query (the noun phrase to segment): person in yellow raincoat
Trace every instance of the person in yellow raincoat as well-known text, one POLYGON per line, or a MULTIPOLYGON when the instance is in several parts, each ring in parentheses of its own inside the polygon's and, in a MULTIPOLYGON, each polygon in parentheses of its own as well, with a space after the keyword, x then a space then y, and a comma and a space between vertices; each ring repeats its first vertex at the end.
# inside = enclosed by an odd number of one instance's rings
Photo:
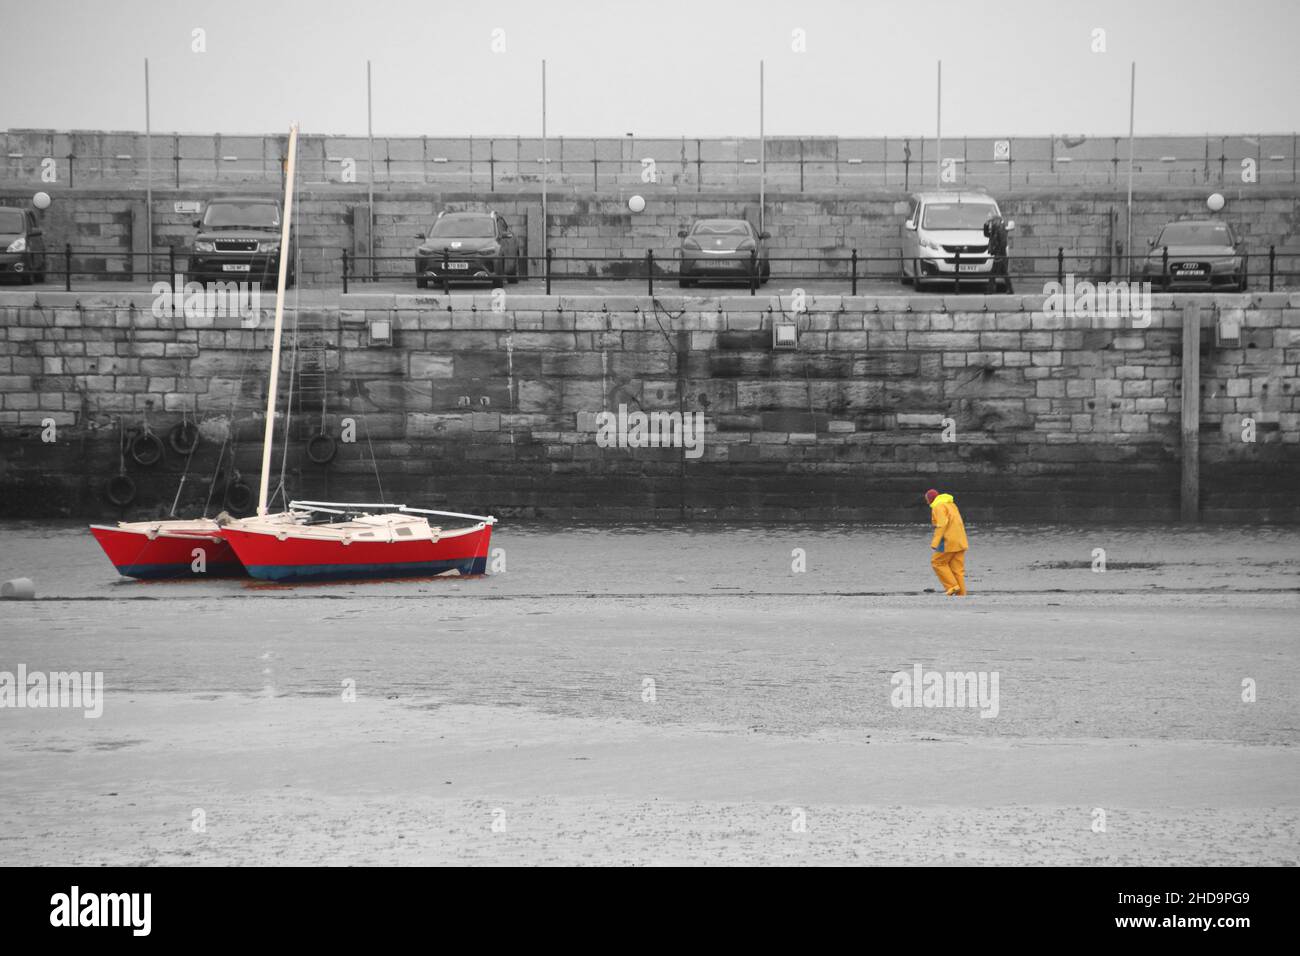
POLYGON ((968 543, 963 521, 952 495, 930 489, 924 494, 931 511, 931 519, 934 530, 931 541, 932 555, 931 561, 933 569, 948 596, 963 596, 967 594, 965 578, 965 559, 968 543))

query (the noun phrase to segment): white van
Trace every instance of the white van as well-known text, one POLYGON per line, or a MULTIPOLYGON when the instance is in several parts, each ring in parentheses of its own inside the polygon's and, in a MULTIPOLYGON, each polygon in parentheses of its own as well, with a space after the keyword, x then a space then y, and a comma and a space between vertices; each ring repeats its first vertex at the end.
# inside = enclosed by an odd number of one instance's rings
MULTIPOLYGON (((909 197, 909 207, 902 234, 902 281, 920 290, 926 282, 946 278, 950 282, 959 267, 962 276, 970 274, 972 278, 986 277, 993 269, 993 259, 988 253, 988 239, 983 233, 984 223, 1002 215, 995 199, 981 192, 954 191, 912 193, 909 197)), ((1007 222, 1008 231, 1014 230, 1014 222, 1007 222)))

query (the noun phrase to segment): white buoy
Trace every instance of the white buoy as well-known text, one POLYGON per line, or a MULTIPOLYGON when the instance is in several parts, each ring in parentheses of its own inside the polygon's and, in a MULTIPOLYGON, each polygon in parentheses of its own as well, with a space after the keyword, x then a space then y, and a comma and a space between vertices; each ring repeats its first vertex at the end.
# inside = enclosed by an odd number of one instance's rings
POLYGON ((1207 200, 1207 205, 1210 210, 1214 212, 1219 212, 1224 208, 1225 200, 1222 194, 1216 192, 1210 195, 1207 200))
POLYGON ((51 198, 45 191, 40 191, 35 194, 32 201, 34 206, 39 210, 45 210, 51 205, 51 198))
POLYGON ((644 210, 646 205, 645 199, 639 195, 634 195, 629 199, 628 204, 629 209, 634 213, 638 213, 644 210))
POLYGON ((15 600, 31 600, 35 598, 34 584, 30 578, 17 578, 0 583, 0 599, 15 600))

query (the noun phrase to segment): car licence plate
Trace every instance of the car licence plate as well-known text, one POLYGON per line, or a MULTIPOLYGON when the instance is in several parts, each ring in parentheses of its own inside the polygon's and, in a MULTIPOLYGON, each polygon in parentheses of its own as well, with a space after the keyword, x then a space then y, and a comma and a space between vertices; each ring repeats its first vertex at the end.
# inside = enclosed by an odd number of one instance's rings
POLYGON ((1198 263, 1180 263, 1175 268, 1174 274, 1177 276, 1204 276, 1206 273, 1205 269, 1198 263))
POLYGON ((982 270, 982 266, 978 265, 968 265, 964 264, 959 266, 959 270, 962 272, 977 272, 982 270))
POLYGON ((441 265, 445 268, 451 270, 467 270, 469 266, 468 262, 464 261, 450 261, 441 265))
POLYGON ((251 272, 251 264, 226 264, 221 268, 226 272, 251 272))

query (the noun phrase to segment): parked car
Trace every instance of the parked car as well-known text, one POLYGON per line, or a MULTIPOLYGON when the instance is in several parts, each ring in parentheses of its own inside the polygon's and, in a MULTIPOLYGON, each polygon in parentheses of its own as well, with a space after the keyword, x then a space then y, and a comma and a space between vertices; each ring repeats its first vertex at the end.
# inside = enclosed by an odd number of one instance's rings
POLYGON ((759 231, 745 219, 703 219, 694 221, 689 228, 679 231, 679 286, 687 287, 704 278, 750 280, 756 270, 759 282, 766 282, 770 275, 770 264, 767 243, 771 233, 759 231))
POLYGON ((45 281, 47 266, 45 246, 42 230, 34 212, 21 208, 0 206, 0 276, 15 277, 25 284, 45 281))
MULTIPOLYGON (((274 288, 278 281, 282 224, 280 203, 275 199, 267 197, 223 197, 209 200, 202 217, 194 222, 196 230, 189 253, 188 278, 194 281, 257 281, 264 287, 274 288)), ((286 285, 293 286, 295 281, 295 247, 291 237, 286 285)))
MULTIPOLYGON (((985 193, 961 191, 914 192, 909 198, 909 210, 903 226, 901 280, 920 290, 927 281, 953 278, 959 269, 962 276, 970 274, 972 278, 987 277, 994 267, 993 257, 988 254, 988 240, 983 231, 985 222, 1001 215, 997 202, 985 193)), ((1005 224, 1009 233, 1016 224, 1010 220, 1005 224)))
POLYGON ((441 212, 427 233, 416 234, 422 241, 415 254, 416 287, 427 288, 430 281, 487 281, 497 288, 505 281, 516 283, 521 273, 521 246, 504 217, 493 211, 489 212, 441 212))
POLYGON ((1149 251, 1140 266, 1138 279, 1150 281, 1159 289, 1194 288, 1211 289, 1217 285, 1244 291, 1247 285, 1246 262, 1243 245, 1229 223, 1221 220, 1202 219, 1177 221, 1167 224, 1157 237, 1148 241, 1149 251))

